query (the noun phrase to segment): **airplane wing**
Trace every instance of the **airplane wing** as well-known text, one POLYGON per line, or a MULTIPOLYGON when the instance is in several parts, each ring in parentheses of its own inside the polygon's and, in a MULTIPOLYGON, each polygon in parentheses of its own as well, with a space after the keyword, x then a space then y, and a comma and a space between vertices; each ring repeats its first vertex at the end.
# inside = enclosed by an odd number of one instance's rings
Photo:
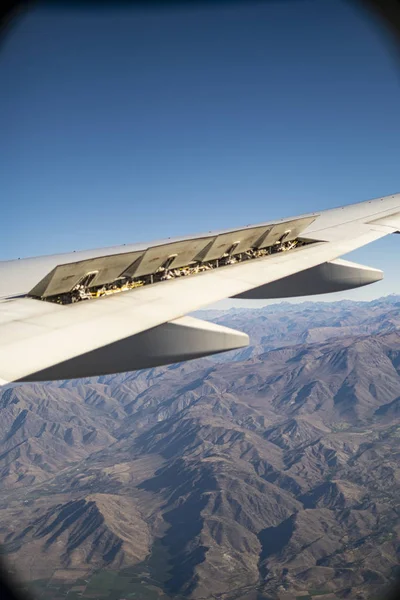
POLYGON ((400 194, 347 206, 234 230, 226 230, 171 240, 20 260, 0 262, 0 383, 75 378, 127 371, 182 361, 245 346, 250 342, 244 333, 186 316, 187 314, 225 298, 277 298, 326 293, 367 285, 383 278, 382 271, 343 260, 339 257, 391 233, 400 233, 400 194))

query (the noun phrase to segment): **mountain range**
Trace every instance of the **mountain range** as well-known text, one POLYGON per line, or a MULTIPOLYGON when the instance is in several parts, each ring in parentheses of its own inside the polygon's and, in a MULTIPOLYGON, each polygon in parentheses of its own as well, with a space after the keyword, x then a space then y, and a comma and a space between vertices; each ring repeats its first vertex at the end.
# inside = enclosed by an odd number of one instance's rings
POLYGON ((13 384, 0 390, 0 542, 8 571, 39 598, 175 598, 236 600, 373 598, 379 597, 399 572, 400 541, 400 296, 391 296, 370 302, 284 302, 259 309, 232 309, 228 311, 200 311, 195 315, 247 332, 252 342, 248 348, 205 359, 143 371, 89 379, 38 384, 13 384))

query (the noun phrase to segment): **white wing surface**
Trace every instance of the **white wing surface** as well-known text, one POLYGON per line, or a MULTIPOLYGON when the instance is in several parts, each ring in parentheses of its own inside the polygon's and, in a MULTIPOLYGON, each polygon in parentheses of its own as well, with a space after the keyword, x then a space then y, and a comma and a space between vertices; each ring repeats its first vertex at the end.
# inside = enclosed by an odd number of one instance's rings
POLYGON ((5 382, 73 378, 125 371, 181 361, 244 346, 249 342, 246 334, 184 316, 207 305, 228 297, 257 298, 273 298, 324 293, 362 286, 382 279, 382 271, 338 259, 343 255, 389 234, 400 232, 400 194, 344 207, 236 230, 222 231, 180 239, 21 260, 0 262, 0 380, 5 382))

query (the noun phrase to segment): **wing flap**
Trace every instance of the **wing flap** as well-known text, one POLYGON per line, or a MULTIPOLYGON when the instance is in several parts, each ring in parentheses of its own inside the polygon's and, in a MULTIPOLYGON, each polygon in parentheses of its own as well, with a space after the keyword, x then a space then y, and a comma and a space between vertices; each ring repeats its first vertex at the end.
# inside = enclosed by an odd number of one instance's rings
POLYGON ((314 295, 336 292, 361 287, 379 281, 383 278, 383 272, 377 269, 339 259, 327 262, 264 285, 254 288, 236 296, 240 299, 272 299, 314 295))
POLYGON ((189 360, 248 346, 249 340, 247 335, 239 331, 190 317, 184 317, 101 347, 27 376, 21 381, 41 381, 62 379, 79 378, 130 371, 136 369, 142 369, 189 360))

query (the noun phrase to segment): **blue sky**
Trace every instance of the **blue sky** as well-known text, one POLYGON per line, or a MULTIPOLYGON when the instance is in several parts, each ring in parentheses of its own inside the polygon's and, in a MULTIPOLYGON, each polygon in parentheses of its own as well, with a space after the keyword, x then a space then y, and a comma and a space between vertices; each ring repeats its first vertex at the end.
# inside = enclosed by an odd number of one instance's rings
MULTIPOLYGON (((37 8, 19 21, 5 41, 0 56, 2 91, 0 98, 0 149, 3 216, 0 257, 5 259, 127 243, 237 226, 333 207, 400 191, 400 80, 396 61, 380 28, 358 6, 336 0, 252 4, 185 9, 134 10, 126 8, 98 11, 37 8)), ((397 265, 400 251, 400 236, 393 236, 349 255, 349 259, 386 269, 385 282, 343 295, 326 296, 327 300, 349 297, 365 299, 400 291, 397 265)))

